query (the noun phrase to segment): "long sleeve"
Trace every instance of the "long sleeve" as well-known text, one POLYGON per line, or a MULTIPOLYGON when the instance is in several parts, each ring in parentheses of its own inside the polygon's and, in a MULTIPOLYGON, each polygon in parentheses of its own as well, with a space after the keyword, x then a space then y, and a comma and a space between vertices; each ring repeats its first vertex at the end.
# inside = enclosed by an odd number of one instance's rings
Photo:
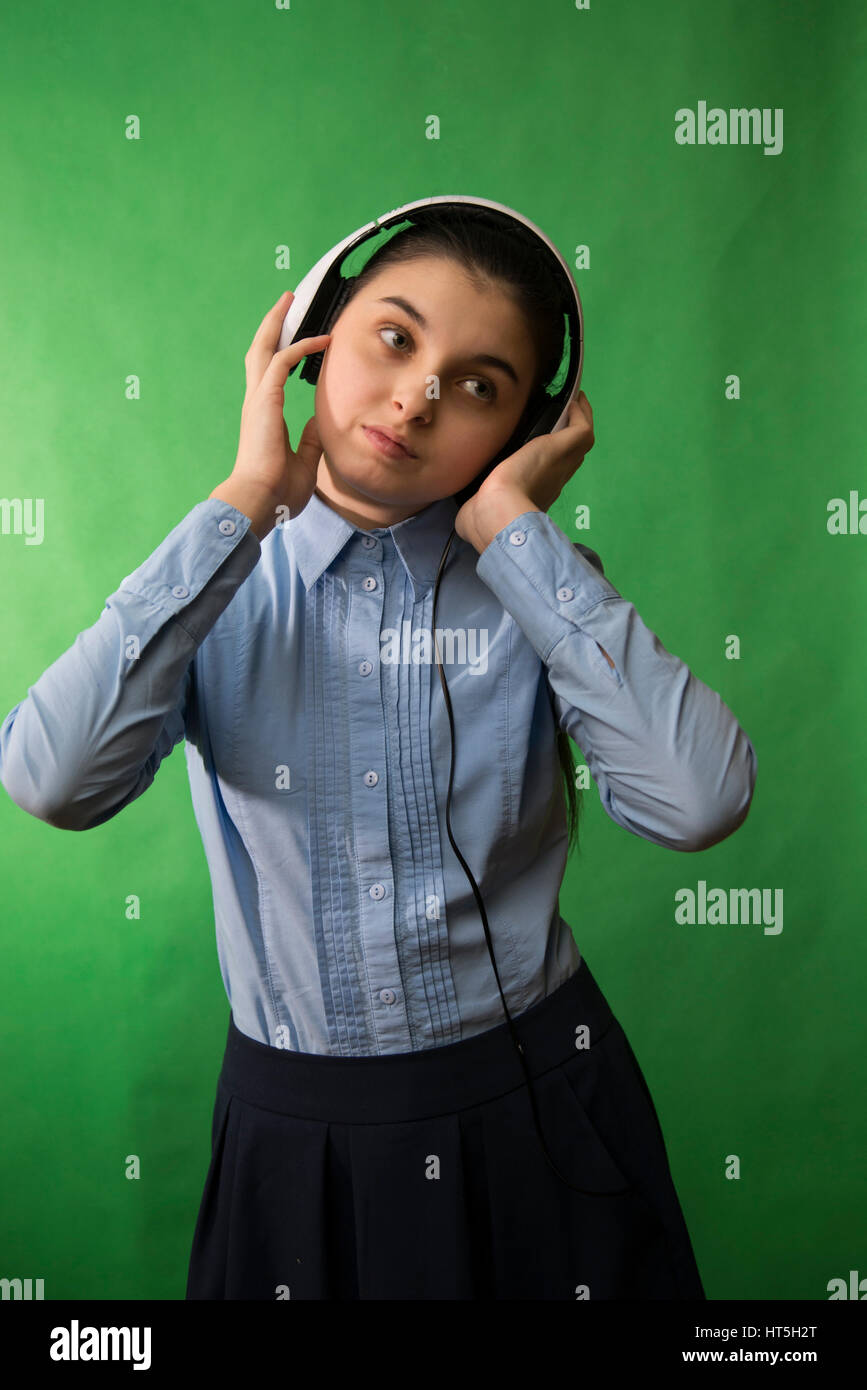
POLYGON ((0 725, 0 780, 14 802, 29 813, 60 829, 85 830, 102 824, 143 793, 153 781, 162 760, 184 736, 195 652, 259 559, 262 547, 245 514, 217 498, 197 503, 150 556, 106 601, 102 614, 38 679, 0 725))
POLYGON ((721 696, 698 679, 681 659, 669 652, 604 575, 599 557, 587 547, 572 543, 545 512, 530 511, 514 519, 493 538, 477 560, 476 571, 519 625, 546 668, 559 723, 582 750, 608 816, 627 831, 660 845, 680 851, 700 851, 726 838, 745 820, 755 785, 757 762, 754 746, 721 696))

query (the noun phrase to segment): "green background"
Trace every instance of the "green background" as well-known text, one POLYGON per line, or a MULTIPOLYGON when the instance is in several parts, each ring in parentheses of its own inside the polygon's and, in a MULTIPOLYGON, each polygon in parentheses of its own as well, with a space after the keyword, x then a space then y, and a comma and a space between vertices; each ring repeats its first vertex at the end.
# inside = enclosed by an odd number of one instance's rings
MULTIPOLYGON (((591 266, 575 271, 585 313, 585 389, 593 408, 597 444, 550 512, 566 533, 600 551, 608 576, 661 640, 728 703, 757 748, 759 776, 748 820, 731 838, 701 854, 677 855, 621 830, 587 791, 579 854, 570 861, 560 907, 633 1045, 652 1089, 708 1298, 827 1299, 827 1280, 866 1268, 864 971, 865 536, 827 533, 828 500, 863 487, 864 246, 865 12, 859 3, 592 3, 339 3, 82 3, 19 3, 5 6, 0 49, 3 304, 0 385, 3 497, 45 498, 45 543, 0 535, 0 716, 101 613, 105 598, 233 468, 248 345, 264 312, 326 249, 367 220, 417 197, 458 192, 503 201, 539 223, 569 260, 586 243, 591 266), (703 879, 710 887, 784 889, 784 927, 676 925, 674 893, 703 879), (708 106, 784 109, 784 150, 675 143, 675 110, 708 106), (577 504, 590 505, 591 530, 574 531, 577 504), (141 376, 141 400, 125 399, 127 374, 141 376), (728 1154, 740 1155, 741 1179, 725 1179, 728 1154), (740 659, 725 659, 727 634, 740 636, 740 659), (740 377, 740 400, 725 399, 725 379, 740 377), (128 115, 140 117, 141 139, 125 138, 128 115), (430 114, 440 117, 440 139, 426 138, 430 114), (281 245, 290 246, 291 269, 276 268, 281 245)), ((45 1298, 183 1298, 190 1242, 209 1157, 211 1110, 229 1013, 216 957, 210 882, 178 750, 143 798, 88 835, 53 830, 0 796, 3 980, 0 1276, 45 1278, 45 1298), (142 920, 125 919, 127 894, 141 895, 142 920), (125 1178, 126 1155, 141 1156, 141 1181, 125 1178)), ((293 376, 286 389, 292 443, 312 409, 313 389, 293 376)))

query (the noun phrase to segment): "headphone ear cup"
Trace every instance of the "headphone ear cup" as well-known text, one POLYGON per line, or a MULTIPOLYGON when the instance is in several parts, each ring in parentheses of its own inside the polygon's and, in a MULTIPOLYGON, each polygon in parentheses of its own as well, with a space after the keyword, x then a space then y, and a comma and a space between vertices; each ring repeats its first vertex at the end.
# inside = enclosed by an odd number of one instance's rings
MULTIPOLYGON (((353 282, 350 280, 343 285, 322 327, 319 332, 326 333, 330 332, 351 295, 353 282)), ((299 373, 300 379, 315 384, 318 380, 324 356, 324 351, 320 351, 307 357, 299 373)), ((304 336, 314 336, 312 331, 304 336)))
POLYGON ((318 381, 319 375, 324 357, 324 352, 320 351, 305 358, 303 366, 300 372, 300 378, 313 384, 318 381))

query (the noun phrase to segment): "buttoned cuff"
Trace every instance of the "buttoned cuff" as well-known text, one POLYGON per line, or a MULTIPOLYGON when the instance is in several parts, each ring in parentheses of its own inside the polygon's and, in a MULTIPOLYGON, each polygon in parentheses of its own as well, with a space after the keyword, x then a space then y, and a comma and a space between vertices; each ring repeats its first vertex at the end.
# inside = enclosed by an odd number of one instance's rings
POLYGON ((585 618, 601 601, 622 597, 615 588, 576 547, 545 512, 532 510, 517 516, 496 534, 477 559, 476 572, 518 623, 543 662, 547 663, 549 655, 559 641, 583 627, 585 618))

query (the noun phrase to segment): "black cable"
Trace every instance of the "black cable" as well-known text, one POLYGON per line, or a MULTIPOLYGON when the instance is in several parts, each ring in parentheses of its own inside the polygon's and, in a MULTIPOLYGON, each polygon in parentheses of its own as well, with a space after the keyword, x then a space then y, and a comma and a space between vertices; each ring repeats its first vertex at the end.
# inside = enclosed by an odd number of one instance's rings
POLYGON ((541 1129, 534 1090, 524 1055, 524 1049, 516 1033, 504 996, 496 963, 486 914, 478 887, 453 837, 449 817, 455 762, 455 732, 451 704, 447 689, 436 633, 436 610, 439 587, 447 556, 456 533, 453 527, 442 554, 435 583, 431 629, 437 664, 446 705, 451 735, 451 762, 446 807, 446 826, 451 845, 469 880, 482 918, 488 948, 509 1029, 523 1069, 528 1089, 535 1126, 546 1160, 555 1173, 567 1186, 584 1195, 599 1196, 617 1196, 632 1190, 628 1187, 605 1192, 594 1192, 576 1186, 560 1172, 548 1151, 541 1129))

